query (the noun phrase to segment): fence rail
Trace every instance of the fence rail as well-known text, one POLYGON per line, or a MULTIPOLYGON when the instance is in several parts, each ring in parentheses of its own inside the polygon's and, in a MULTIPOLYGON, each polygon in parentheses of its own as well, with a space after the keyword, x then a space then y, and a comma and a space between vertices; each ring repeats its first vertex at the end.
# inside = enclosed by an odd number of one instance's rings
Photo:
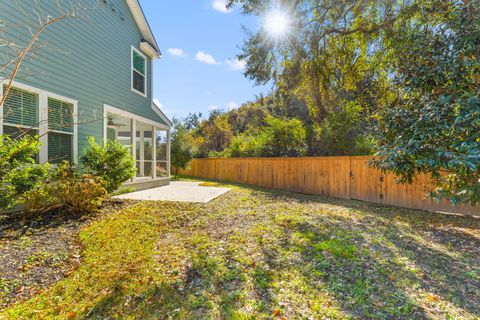
POLYGON ((412 184, 397 184, 393 174, 383 172, 367 165, 371 156, 348 156, 344 157, 315 157, 293 158, 225 158, 193 159, 188 169, 179 171, 180 174, 223 181, 235 182, 269 188, 308 194, 328 196, 337 198, 363 200, 369 202, 423 210, 456 213, 476 216, 480 216, 480 208, 468 206, 453 206, 447 201, 438 202, 425 198, 426 193, 432 190, 433 186, 430 179, 427 175, 417 175, 412 184))

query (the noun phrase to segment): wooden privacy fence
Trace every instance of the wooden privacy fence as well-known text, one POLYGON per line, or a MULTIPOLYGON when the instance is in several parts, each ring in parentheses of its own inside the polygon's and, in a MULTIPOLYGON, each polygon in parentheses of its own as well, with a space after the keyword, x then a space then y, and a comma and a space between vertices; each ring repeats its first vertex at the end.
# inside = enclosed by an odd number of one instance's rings
POLYGON ((417 175, 412 184, 396 184, 394 174, 382 172, 367 165, 371 156, 346 156, 344 157, 315 157, 293 158, 222 158, 196 159, 192 160, 188 169, 179 171, 180 174, 223 181, 235 182, 269 188, 308 194, 328 196, 337 198, 363 200, 369 202, 430 211, 438 211, 480 216, 480 208, 467 206, 453 206, 447 201, 437 202, 426 198, 425 194, 433 188, 430 179, 427 175, 417 175))

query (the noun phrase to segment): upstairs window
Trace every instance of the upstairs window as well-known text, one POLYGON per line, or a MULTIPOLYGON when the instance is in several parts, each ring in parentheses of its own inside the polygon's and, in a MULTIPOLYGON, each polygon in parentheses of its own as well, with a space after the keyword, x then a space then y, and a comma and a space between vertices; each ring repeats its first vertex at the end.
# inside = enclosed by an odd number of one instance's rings
POLYGON ((48 98, 48 127, 49 131, 48 136, 48 161, 51 163, 60 163, 65 160, 71 162, 73 161, 73 144, 74 132, 73 109, 73 104, 50 98, 48 98))
POLYGON ((146 96, 146 72, 147 60, 145 56, 136 49, 132 47, 132 91, 142 95, 142 96, 146 96))

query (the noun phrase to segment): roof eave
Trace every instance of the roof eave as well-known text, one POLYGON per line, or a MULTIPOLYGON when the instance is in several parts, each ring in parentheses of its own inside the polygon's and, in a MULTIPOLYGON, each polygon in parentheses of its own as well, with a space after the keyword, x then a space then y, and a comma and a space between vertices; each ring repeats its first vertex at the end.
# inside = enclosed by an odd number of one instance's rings
POLYGON ((157 59, 161 57, 161 55, 149 42, 144 39, 143 38, 140 44, 140 49, 153 59, 157 59))
POLYGON ((139 27, 145 42, 149 44, 156 53, 151 57, 156 58, 161 57, 161 52, 151 29, 145 15, 143 10, 138 0, 126 0, 127 4, 130 9, 138 27, 139 27))
POLYGON ((162 120, 164 120, 167 125, 167 126, 171 127, 173 126, 173 122, 169 119, 157 104, 153 100, 152 103, 152 109, 159 115, 162 120))

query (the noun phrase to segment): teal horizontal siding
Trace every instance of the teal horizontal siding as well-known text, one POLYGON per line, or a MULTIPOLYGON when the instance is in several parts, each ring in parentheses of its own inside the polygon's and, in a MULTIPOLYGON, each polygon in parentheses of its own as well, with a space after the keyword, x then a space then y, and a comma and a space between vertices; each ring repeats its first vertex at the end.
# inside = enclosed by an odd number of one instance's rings
MULTIPOLYGON (((147 66, 147 98, 131 91, 131 46, 139 49, 142 36, 137 26, 125 0, 109 0, 106 6, 102 0, 82 0, 77 2, 59 0, 65 11, 73 4, 81 4, 82 9, 78 9, 79 17, 61 21, 51 26, 42 34, 36 47, 26 60, 16 81, 77 100, 79 110, 79 155, 86 145, 88 136, 93 136, 98 140, 103 139, 103 105, 107 104, 158 122, 165 123, 151 108, 152 92, 152 61, 148 57, 147 66), (112 12, 111 3, 117 11, 112 12)), ((0 0, 0 20, 3 25, 4 35, 7 39, 23 48, 30 39, 29 25, 33 31, 39 26, 34 23, 39 20, 34 10, 35 3, 30 0, 0 0)), ((42 0, 39 4, 44 15, 58 16, 57 0, 42 0)), ((0 59, 7 59, 13 52, 8 48, 0 46, 0 59)), ((5 62, 0 60, 0 65, 5 62)), ((6 73, 0 75, 6 77, 6 73)))

